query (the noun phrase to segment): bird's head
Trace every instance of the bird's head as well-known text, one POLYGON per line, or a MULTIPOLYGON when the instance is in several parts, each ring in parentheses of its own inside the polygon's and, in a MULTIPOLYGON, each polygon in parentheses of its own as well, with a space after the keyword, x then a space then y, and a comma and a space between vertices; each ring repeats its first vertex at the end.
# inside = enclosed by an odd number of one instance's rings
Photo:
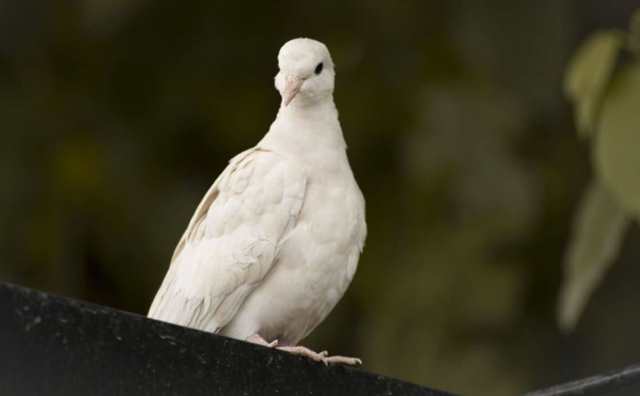
POLYGON ((298 38, 289 41, 283 45, 278 54, 279 71, 275 78, 275 85, 282 97, 282 105, 287 106, 295 100, 296 105, 308 106, 331 98, 334 87, 334 65, 327 47, 322 42, 306 38, 298 38))

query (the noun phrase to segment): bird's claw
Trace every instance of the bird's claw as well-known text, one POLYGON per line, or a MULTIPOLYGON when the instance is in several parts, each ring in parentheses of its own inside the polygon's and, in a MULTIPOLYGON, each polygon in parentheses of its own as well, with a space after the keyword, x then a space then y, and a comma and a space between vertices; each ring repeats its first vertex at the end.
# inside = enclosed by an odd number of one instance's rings
POLYGON ((291 353, 295 355, 304 356, 316 361, 320 362, 327 357, 328 353, 327 351, 317 352, 303 346, 283 346, 281 347, 277 347, 277 349, 291 353))
POLYGON ((310 349, 303 346, 285 346, 281 347, 277 347, 277 349, 291 353, 297 355, 304 356, 313 360, 317 362, 321 362, 327 366, 330 364, 339 364, 358 365, 363 364, 361 360, 357 358, 341 356, 329 356, 329 352, 325 350, 320 352, 316 352, 310 349))
POLYGON ((325 365, 334 364, 339 364, 356 365, 360 365, 362 364, 362 360, 358 358, 342 356, 335 355, 337 356, 328 356, 326 357, 322 360, 325 365))
POLYGON ((267 341, 258 334, 248 337, 247 341, 269 348, 274 348, 297 355, 309 358, 317 362, 321 362, 327 366, 330 364, 339 364, 358 365, 363 364, 361 360, 357 358, 341 356, 330 356, 327 350, 316 352, 304 346, 278 346, 280 340, 276 339, 270 342, 267 341))

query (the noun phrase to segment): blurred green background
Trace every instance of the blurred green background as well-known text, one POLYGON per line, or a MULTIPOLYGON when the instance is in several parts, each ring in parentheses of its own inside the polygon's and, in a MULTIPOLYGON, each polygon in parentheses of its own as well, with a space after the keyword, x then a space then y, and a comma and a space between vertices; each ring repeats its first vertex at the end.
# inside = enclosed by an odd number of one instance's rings
POLYGON ((337 65, 336 99, 353 169, 367 200, 369 236, 356 278, 341 304, 305 343, 337 353, 362 357, 368 370, 455 392, 477 395, 508 395, 640 361, 639 319, 640 233, 635 225, 627 235, 619 257, 573 333, 564 336, 556 327, 555 306, 562 275, 562 261, 577 203, 592 173, 588 145, 576 137, 572 109, 561 92, 565 67, 581 40, 600 27, 624 28, 638 0, 443 1, 255 2, 96 0, 56 2, 0 0, 0 279, 144 314, 167 268, 172 251, 202 195, 234 154, 255 144, 267 130, 280 102, 273 85, 278 48, 291 37, 308 36, 326 42, 337 65))

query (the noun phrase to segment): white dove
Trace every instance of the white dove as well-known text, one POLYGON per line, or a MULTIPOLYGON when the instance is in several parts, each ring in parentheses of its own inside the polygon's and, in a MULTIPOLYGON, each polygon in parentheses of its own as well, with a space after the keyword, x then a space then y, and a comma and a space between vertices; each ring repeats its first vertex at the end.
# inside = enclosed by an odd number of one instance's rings
POLYGON ((203 198, 176 248, 168 271, 150 308, 148 317, 277 348, 327 363, 359 364, 360 359, 341 356, 328 356, 327 351, 317 352, 297 344, 325 318, 344 294, 355 273, 366 235, 364 198, 355 180, 346 155, 346 147, 333 98, 335 70, 329 51, 323 43, 306 38, 297 38, 286 43, 278 53, 279 72, 275 78, 275 85, 283 98, 278 113, 268 132, 256 146, 234 157, 203 198))

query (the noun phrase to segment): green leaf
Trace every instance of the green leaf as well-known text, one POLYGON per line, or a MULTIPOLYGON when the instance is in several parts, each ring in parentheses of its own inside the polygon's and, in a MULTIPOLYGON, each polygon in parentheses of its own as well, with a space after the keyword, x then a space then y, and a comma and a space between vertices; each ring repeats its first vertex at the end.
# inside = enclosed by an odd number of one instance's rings
POLYGON ((603 103, 601 121, 598 130, 598 138, 593 152, 596 173, 605 186, 609 189, 621 205, 636 218, 640 218, 640 63, 627 65, 618 72, 613 80, 603 103))
POLYGON ((626 213, 618 204, 613 196, 599 182, 595 181, 588 187, 574 220, 573 233, 571 241, 565 253, 564 267, 565 275, 558 302, 558 319, 560 327, 566 331, 573 329, 585 307, 589 298, 616 257, 627 227, 630 221, 626 213))
POLYGON ((624 42, 625 36, 622 32, 614 30, 600 32, 593 35, 580 46, 570 63, 565 76, 564 86, 565 94, 575 105, 575 120, 580 137, 586 138, 591 136, 594 132, 598 116, 598 112, 601 101, 610 79, 616 63, 617 56, 624 42))

